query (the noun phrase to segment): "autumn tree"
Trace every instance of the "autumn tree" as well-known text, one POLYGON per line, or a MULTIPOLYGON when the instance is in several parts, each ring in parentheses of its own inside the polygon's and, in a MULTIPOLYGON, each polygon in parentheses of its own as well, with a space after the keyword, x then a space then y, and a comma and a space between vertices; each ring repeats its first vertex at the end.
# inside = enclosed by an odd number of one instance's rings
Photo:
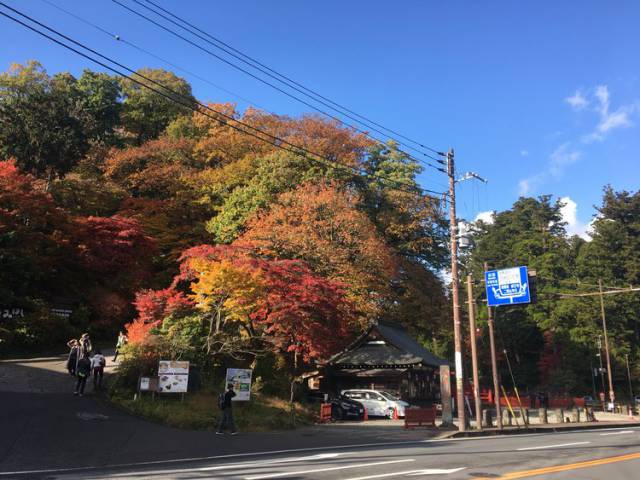
POLYGON ((248 225, 246 233, 234 244, 256 249, 262 254, 284 259, 302 259, 317 273, 344 284, 363 318, 374 319, 382 313, 381 308, 390 293, 390 287, 396 273, 396 259, 365 213, 357 209, 360 202, 358 195, 348 189, 329 184, 316 184, 304 183, 295 190, 281 194, 268 210, 256 216, 248 225))

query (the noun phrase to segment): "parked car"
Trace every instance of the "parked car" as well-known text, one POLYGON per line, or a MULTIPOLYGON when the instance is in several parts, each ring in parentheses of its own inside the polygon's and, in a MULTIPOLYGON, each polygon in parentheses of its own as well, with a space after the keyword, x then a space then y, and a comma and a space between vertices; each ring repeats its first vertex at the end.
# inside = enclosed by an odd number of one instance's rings
POLYGON ((368 416, 379 416, 392 418, 396 409, 399 417, 405 417, 405 408, 409 407, 409 403, 405 402, 389 392, 363 389, 351 389, 340 392, 345 396, 362 403, 367 408, 368 416))
POLYGON ((333 419, 342 420, 349 419, 360 420, 364 420, 364 408, 363 404, 344 395, 341 395, 331 400, 331 414, 333 419))

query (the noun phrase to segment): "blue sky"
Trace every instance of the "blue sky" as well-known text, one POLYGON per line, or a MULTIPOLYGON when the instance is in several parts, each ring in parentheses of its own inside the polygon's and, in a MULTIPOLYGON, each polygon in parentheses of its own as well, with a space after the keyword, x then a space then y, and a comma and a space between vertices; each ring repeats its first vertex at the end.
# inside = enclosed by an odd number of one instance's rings
MULTIPOLYGON (((571 199, 566 211, 571 231, 580 232, 591 219, 605 183, 617 189, 637 190, 640 171, 640 54, 640 3, 632 1, 538 1, 534 2, 422 1, 387 2, 371 0, 309 2, 288 0, 181 1, 155 0, 214 35, 328 97, 395 130, 438 149, 455 148, 459 171, 474 170, 490 181, 486 186, 470 182, 459 185, 459 215, 472 219, 482 211, 507 209, 520 195, 550 194, 571 199)), ((310 109, 244 75, 136 17, 109 0, 90 1, 48 0, 269 110, 283 114, 298 115, 310 109)), ((129 47, 64 14, 40 0, 4 1, 134 68, 168 66, 129 47)), ((31 59, 39 59, 50 73, 96 67, 0 17, 0 68, 31 59)), ((177 72, 191 81, 196 95, 202 100, 235 101, 243 109, 247 103, 188 75, 177 72)), ((421 177, 423 187, 441 191, 446 183, 442 175, 429 168, 421 177)), ((139 9, 132 0, 120 0, 139 9)))

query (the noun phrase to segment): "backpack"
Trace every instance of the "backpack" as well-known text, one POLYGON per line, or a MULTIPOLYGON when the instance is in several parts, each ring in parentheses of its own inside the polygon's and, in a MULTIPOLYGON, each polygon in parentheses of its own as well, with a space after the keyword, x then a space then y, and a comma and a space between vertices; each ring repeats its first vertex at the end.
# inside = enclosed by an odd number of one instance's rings
POLYGON ((101 357, 100 360, 100 365, 101 367, 105 367, 106 365, 106 361, 105 357, 101 357))
POLYGON ((219 409, 224 409, 226 405, 225 393, 220 393, 218 396, 218 401, 217 401, 219 409))

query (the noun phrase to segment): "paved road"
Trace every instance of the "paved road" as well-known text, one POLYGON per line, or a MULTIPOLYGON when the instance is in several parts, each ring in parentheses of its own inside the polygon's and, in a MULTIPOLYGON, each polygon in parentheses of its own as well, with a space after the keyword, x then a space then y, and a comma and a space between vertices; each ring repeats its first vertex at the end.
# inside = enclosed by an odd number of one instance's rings
MULTIPOLYGON (((68 471, 32 472, 24 477, 70 480, 75 479, 234 479, 253 480, 282 479, 355 480, 433 478, 452 479, 505 478, 596 479, 608 478, 612 480, 639 478, 640 460, 640 427, 623 429, 600 430, 472 439, 433 440, 352 447, 325 447, 311 449, 220 457, 213 457, 183 461, 68 471)), ((18 472, 8 472, 5 476, 22 477, 18 472)))
POLYGON ((95 479, 118 478, 168 478, 181 479, 220 478, 255 480, 274 478, 355 480, 433 478, 456 479, 489 478, 524 478, 534 475, 538 478, 571 479, 607 478, 611 480, 640 478, 640 426, 615 429, 439 441, 427 440, 428 430, 407 432, 402 429, 335 425, 330 427, 317 427, 291 432, 216 436, 213 432, 178 430, 140 420, 98 401, 90 394, 82 398, 72 396, 73 379, 62 371, 63 358, 53 358, 0 362, 0 478, 95 479))

